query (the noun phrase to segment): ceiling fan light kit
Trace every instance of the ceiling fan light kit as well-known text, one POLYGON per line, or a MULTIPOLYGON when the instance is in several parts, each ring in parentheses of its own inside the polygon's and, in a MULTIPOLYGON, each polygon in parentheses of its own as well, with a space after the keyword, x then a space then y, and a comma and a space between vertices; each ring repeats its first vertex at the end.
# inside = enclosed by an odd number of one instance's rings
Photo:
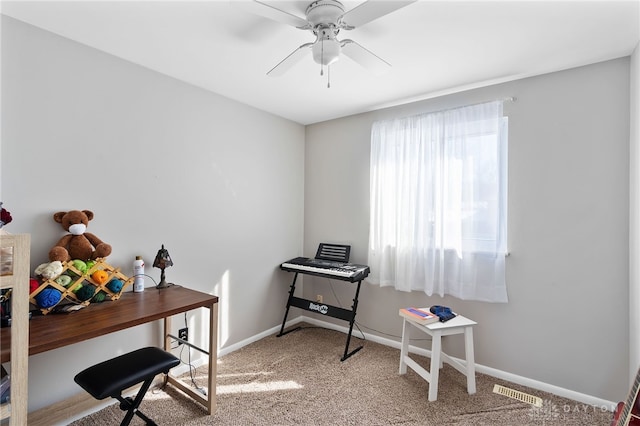
POLYGON ((318 30, 317 38, 316 42, 312 45, 312 55, 315 62, 321 65, 328 66, 339 59, 341 48, 340 42, 336 39, 337 31, 330 27, 326 27, 318 30))
MULTIPOLYGON (((342 54, 346 55, 365 68, 370 70, 377 74, 389 68, 390 64, 351 39, 338 40, 337 36, 341 30, 351 30, 383 16, 416 1, 412 0, 378 1, 367 0, 347 12, 339 0, 317 0, 312 2, 307 6, 304 19, 276 7, 272 4, 259 0, 255 0, 251 3, 250 11, 273 20, 304 30, 309 30, 315 35, 316 39, 313 43, 305 43, 296 49, 266 74, 273 76, 279 76, 283 74, 311 51, 312 57, 315 62, 321 65, 321 76, 325 66, 329 69, 330 65, 340 59, 342 54)), ((326 87, 330 87, 329 80, 326 87)))

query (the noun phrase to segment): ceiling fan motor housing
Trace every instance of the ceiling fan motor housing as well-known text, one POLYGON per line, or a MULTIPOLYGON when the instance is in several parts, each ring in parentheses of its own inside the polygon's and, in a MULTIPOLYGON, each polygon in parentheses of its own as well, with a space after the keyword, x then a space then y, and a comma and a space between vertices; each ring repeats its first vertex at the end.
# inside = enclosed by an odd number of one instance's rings
POLYGON ((311 23, 314 28, 320 25, 336 24, 338 20, 344 13, 344 7, 341 2, 334 0, 317 0, 311 3, 310 3, 306 10, 306 20, 311 23))

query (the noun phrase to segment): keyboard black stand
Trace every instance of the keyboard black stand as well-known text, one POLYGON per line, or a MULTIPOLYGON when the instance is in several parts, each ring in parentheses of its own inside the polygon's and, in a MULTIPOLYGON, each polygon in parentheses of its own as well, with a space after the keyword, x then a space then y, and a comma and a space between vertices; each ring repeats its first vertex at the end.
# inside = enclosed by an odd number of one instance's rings
POLYGON ((357 287, 351 310, 333 306, 294 296, 295 286, 298 275, 300 273, 350 281, 349 279, 319 273, 307 272, 295 272, 292 284, 291 284, 285 313, 280 332, 276 337, 279 337, 302 328, 296 327, 285 332, 284 329, 290 307, 292 306, 309 311, 318 313, 349 322, 349 331, 347 337, 344 354, 341 360, 342 362, 360 350, 363 346, 360 346, 349 353, 349 347, 357 310, 359 293, 362 281, 362 278, 357 281, 357 287))
POLYGON ((362 281, 369 273, 369 267, 365 265, 348 264, 351 246, 326 243, 321 243, 318 248, 314 259, 296 258, 281 264, 281 269, 295 273, 290 289, 284 317, 278 337, 299 329, 299 326, 285 332, 284 329, 289 311, 291 306, 305 310, 318 313, 349 322, 349 328, 342 362, 360 350, 362 345, 350 352, 349 347, 357 309, 359 293, 362 281), (318 276, 352 282, 357 282, 357 287, 351 310, 312 301, 294 296, 296 281, 299 273, 318 276))

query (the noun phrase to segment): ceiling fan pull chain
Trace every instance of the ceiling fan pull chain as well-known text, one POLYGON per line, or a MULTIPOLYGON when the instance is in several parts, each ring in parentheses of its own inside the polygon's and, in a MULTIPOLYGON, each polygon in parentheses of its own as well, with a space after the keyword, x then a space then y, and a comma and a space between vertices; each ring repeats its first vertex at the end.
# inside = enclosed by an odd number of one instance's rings
POLYGON ((331 66, 329 65, 331 64, 327 65, 327 88, 330 88, 330 72, 331 66))
POLYGON ((322 38, 321 41, 321 70, 320 75, 323 76, 324 74, 323 69, 324 71, 324 38, 322 38))

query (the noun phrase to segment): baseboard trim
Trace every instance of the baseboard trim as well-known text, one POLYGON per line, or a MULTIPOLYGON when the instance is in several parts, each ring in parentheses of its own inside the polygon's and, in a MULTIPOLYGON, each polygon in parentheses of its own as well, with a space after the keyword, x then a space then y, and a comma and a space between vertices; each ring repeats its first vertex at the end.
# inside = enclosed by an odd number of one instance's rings
MULTIPOLYGON (((521 376, 476 363, 476 371, 493 377, 538 390, 550 393, 601 409, 610 411, 614 411, 617 403, 593 396, 521 376)), ((303 316, 296 318, 297 322, 303 322, 342 332, 348 334, 348 327, 343 326, 309 317, 303 316)), ((377 343, 399 349, 401 342, 363 332, 366 339, 377 343)), ((409 352, 424 356, 430 357, 430 351, 410 345, 409 352)), ((451 357, 464 364, 464 360, 457 358, 451 357)))
MULTIPOLYGON (((218 349, 217 357, 221 357, 242 348, 243 347, 276 333, 280 331, 281 325, 278 325, 234 344, 218 349)), ((179 376, 189 371, 189 364, 183 363, 172 370, 174 376, 179 376)), ((206 364, 208 361, 208 357, 201 357, 192 361, 191 364, 196 368, 206 364)), ((303 318, 299 317, 290 321, 285 324, 285 327, 291 327, 303 321, 303 318)))
MULTIPOLYGON (((61 425, 76 420, 114 403, 113 401, 97 401, 84 392, 71 398, 36 411, 29 414, 29 425, 61 425)), ((616 403, 592 396, 500 370, 476 363, 476 371, 490 376, 573 400, 585 404, 610 411, 615 409, 616 403)), ((280 331, 282 325, 278 325, 246 339, 218 350, 218 357, 224 356, 252 343, 274 334, 280 331)), ((303 322, 316 326, 348 334, 348 327, 343 326, 302 315, 285 323, 285 329, 303 322)), ((400 342, 372 334, 361 332, 367 340, 398 349, 400 349, 400 342)), ((429 357, 431 351, 410 345, 409 352, 429 357)), ((178 376, 189 371, 189 365, 182 364, 171 371, 174 376, 178 376)), ((198 358, 191 363, 195 368, 207 363, 207 358, 198 358)), ((131 388, 128 393, 133 393, 137 388, 131 388)), ((458 358, 452 357, 462 363, 466 362, 458 358)))
MULTIPOLYGON (((218 353, 218 357, 224 356, 241 348, 247 345, 262 339, 275 333, 279 332, 282 326, 278 325, 251 337, 243 340, 234 344, 219 349, 218 353)), ((297 324, 301 322, 310 322, 310 320, 306 318, 302 317, 298 317, 285 323, 285 328, 287 328, 297 324)))

